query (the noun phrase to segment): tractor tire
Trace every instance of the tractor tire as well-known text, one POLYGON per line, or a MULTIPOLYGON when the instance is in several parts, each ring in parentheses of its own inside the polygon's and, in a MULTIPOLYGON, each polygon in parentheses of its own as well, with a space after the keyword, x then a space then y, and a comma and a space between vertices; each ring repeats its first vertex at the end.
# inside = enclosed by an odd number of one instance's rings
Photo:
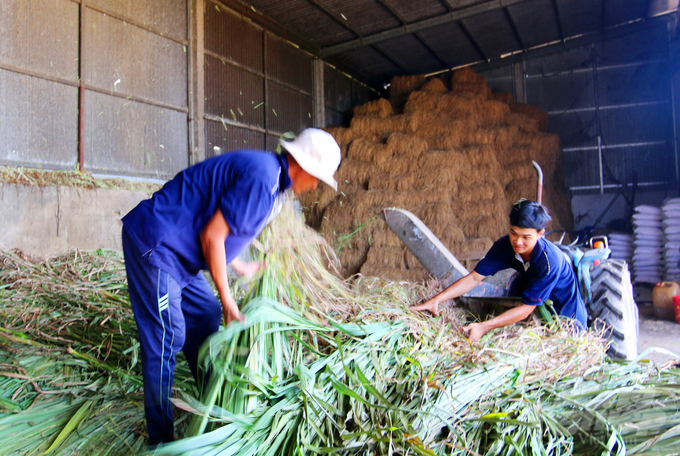
POLYGON ((596 330, 603 330, 604 335, 610 342, 608 353, 612 358, 631 360, 635 359, 638 355, 639 324, 638 309, 633 297, 633 290, 627 263, 621 260, 609 259, 604 261, 598 266, 594 267, 591 273, 592 302, 587 304, 589 316, 589 325, 596 330))

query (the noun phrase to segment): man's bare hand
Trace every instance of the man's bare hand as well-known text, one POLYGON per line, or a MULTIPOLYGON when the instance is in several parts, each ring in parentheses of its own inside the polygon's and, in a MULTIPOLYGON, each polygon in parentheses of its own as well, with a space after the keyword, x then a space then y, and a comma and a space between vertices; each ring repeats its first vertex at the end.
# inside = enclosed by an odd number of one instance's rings
POLYGON ((462 331, 469 332, 468 338, 471 343, 476 343, 489 331, 483 323, 472 323, 462 328, 462 331))
POLYGON ((232 321, 238 321, 245 322, 246 317, 238 308, 235 302, 234 303, 222 306, 223 308, 223 314, 225 323, 225 327, 232 321))
POLYGON ((430 300, 420 305, 410 307, 411 310, 418 311, 426 311, 426 310, 430 312, 435 316, 439 316, 438 308, 438 304, 435 300, 430 300))
POLYGON ((230 265, 235 272, 239 275, 247 278, 251 277, 266 266, 265 262, 261 261, 245 262, 241 261, 239 258, 235 258, 230 265))

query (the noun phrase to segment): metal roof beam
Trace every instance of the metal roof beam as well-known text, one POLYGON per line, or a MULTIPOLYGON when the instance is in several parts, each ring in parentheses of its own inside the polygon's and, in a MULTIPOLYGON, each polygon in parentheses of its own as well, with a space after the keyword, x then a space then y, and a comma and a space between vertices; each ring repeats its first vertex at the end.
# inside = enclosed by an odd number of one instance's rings
POLYGON ((560 40, 563 41, 565 40, 562 23, 561 16, 558 3, 557 4, 557 0, 552 0, 552 4, 555 12, 556 19, 556 23, 560 40))
MULTIPOLYGON (((425 40, 419 32, 414 34, 418 40, 428 51, 433 57, 441 63, 444 68, 448 67, 448 63, 443 60, 440 56, 425 40)), ((406 25, 407 21, 388 3, 384 0, 377 0, 377 2, 393 15, 396 19, 400 21, 402 25, 406 25)))
POLYGON ((481 46, 464 23, 461 21, 459 24, 463 32, 466 36, 477 53, 481 56, 484 61, 490 61, 487 55, 484 51, 481 46))
POLYGON ((478 72, 485 71, 519 62, 528 59, 541 57, 602 41, 611 39, 646 30, 660 24, 673 20, 673 18, 665 15, 618 26, 614 26, 602 31, 587 34, 572 38, 568 38, 563 41, 559 41, 546 45, 537 46, 505 58, 495 58, 487 62, 477 62, 469 65, 478 72))
POLYGON ((508 8, 503 8, 504 15, 509 22, 512 31, 517 41, 521 48, 521 49, 526 50, 526 46, 521 36, 514 20, 508 8))
POLYGON ((387 40, 401 36, 418 32, 423 30, 452 22, 459 21, 465 18, 517 4, 525 2, 530 0, 491 0, 476 5, 460 9, 443 15, 409 24, 399 27, 324 48, 320 52, 321 56, 324 57, 352 50, 361 47, 375 44, 387 40))

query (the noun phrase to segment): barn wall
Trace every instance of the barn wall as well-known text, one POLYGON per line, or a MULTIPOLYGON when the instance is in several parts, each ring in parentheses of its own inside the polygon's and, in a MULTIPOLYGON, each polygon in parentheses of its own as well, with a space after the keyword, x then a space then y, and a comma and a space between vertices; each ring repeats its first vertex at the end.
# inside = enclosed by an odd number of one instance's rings
MULTIPOLYGON (((660 23, 657 27, 535 58, 526 58, 521 62, 482 71, 493 91, 508 91, 514 94, 517 102, 538 106, 549 113, 549 132, 558 134, 562 140, 566 182, 572 195, 572 202, 578 228, 594 222, 624 183, 637 179, 637 204, 660 204, 663 197, 677 195, 679 167, 673 123, 674 96, 673 65, 671 42, 666 24, 660 23)), ((626 217, 626 206, 622 197, 602 222, 626 217)))
POLYGON ((97 174, 168 180, 184 167, 210 157, 240 148, 274 149, 282 133, 297 133, 307 127, 347 122, 346 113, 351 107, 369 100, 374 92, 326 64, 322 75, 315 75, 314 57, 242 16, 216 0, 3 0, 0 4, 0 112, 0 164, 55 169, 82 169, 97 174), (315 100, 315 93, 326 93, 325 101, 315 100), (315 84, 324 88, 315 92, 315 84), (317 102, 323 110, 318 115, 317 102))

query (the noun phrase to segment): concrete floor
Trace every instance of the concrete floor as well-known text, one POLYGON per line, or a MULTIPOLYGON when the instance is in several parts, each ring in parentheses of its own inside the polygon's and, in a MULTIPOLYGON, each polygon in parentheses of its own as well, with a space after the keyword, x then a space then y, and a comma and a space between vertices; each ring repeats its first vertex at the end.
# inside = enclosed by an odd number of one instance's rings
POLYGON ((642 310, 639 322, 639 354, 651 347, 659 347, 670 351, 679 356, 675 358, 669 355, 660 353, 652 353, 645 357, 658 364, 662 364, 674 359, 680 361, 680 324, 672 321, 662 320, 658 319, 642 310))

